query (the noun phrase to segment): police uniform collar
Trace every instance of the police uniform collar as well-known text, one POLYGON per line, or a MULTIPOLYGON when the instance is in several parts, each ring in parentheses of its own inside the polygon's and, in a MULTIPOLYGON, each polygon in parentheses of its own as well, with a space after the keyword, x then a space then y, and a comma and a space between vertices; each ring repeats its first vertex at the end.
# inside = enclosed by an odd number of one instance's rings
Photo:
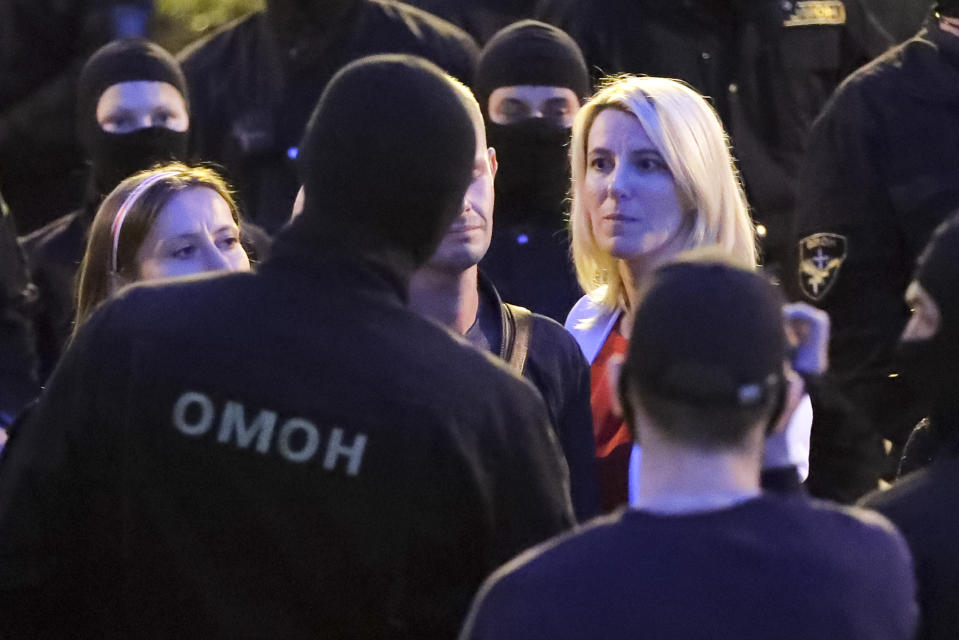
POLYGON ((409 270, 405 265, 398 265, 403 261, 384 253, 380 255, 366 254, 344 246, 303 237, 295 226, 289 225, 277 235, 271 248, 270 256, 259 270, 265 272, 282 271, 285 278, 303 278, 311 281, 322 282, 324 287, 347 289, 367 288, 382 291, 396 296, 404 305, 408 300, 409 270))

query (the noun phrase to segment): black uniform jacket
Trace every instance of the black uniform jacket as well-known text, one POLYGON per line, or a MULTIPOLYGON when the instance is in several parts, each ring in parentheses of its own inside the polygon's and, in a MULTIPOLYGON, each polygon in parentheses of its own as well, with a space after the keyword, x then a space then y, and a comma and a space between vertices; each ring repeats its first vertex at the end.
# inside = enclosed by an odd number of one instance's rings
POLYGON ((76 307, 76 279, 83 256, 87 238, 87 232, 96 212, 96 204, 88 204, 47 224, 24 237, 21 241, 31 276, 38 290, 38 297, 34 312, 34 316, 41 380, 45 379, 53 370, 71 333, 76 307))
POLYGON ((862 501, 862 505, 878 511, 890 519, 903 534, 912 552, 917 576, 921 617, 920 632, 916 637, 921 640, 952 640, 959 628, 959 547, 955 544, 959 535, 959 521, 956 517, 956 510, 959 506, 959 456, 952 450, 940 455, 927 467, 904 476, 889 490, 871 494, 862 501))
POLYGON ((0 428, 6 427, 22 406, 37 393, 36 363, 32 325, 29 307, 35 295, 17 239, 13 218, 0 196, 0 428))
MULTIPOLYGON (((599 500, 590 396, 591 383, 589 366, 575 340, 562 325, 542 315, 532 313, 528 351, 523 374, 541 393, 569 468, 572 499, 577 519, 582 522, 599 514, 599 500)), ((479 317, 497 317, 499 326, 483 332, 492 337, 491 346, 504 359, 508 353, 504 347, 512 347, 512 339, 507 346, 502 337, 512 334, 509 315, 492 283, 480 273, 480 304, 489 305, 498 311, 487 315, 480 312, 479 317)))
POLYGON ((847 396, 871 417, 878 432, 902 444, 922 414, 911 410, 909 395, 893 374, 892 352, 909 315, 903 298, 917 258, 936 226, 959 205, 959 39, 941 31, 932 21, 919 34, 856 72, 837 90, 813 128, 801 178, 797 237, 799 255, 793 273, 807 299, 829 312, 832 320, 831 370, 847 396))
MULTIPOLYGON (((271 233, 289 219, 298 184, 294 168, 297 147, 307 121, 329 79, 344 65, 361 57, 379 53, 407 53, 425 57, 464 82, 472 78, 479 47, 465 32, 425 12, 390 0, 361 0, 344 19, 335 37, 322 50, 280 50, 262 11, 229 25, 178 54, 189 85, 192 117, 192 149, 197 158, 225 165, 232 183, 237 187, 245 213, 271 233)), ((370 87, 370 100, 389 100, 391 96, 379 94, 377 87, 370 87)))
POLYGON ((34 413, 13 434, 0 465, 0 627, 16 637, 19 623, 53 627, 52 637, 453 638, 479 582, 501 562, 572 525, 567 473, 539 395, 489 354, 480 353, 406 309, 397 283, 370 263, 325 253, 285 238, 260 272, 201 277, 180 283, 134 286, 94 315, 67 352, 34 413))
POLYGON ((789 241, 799 167, 809 127, 841 79, 892 45, 891 39, 864 9, 860 0, 655 0, 543 0, 541 16, 567 30, 578 41, 595 76, 625 72, 679 78, 710 98, 729 131, 755 217, 766 225, 769 235, 765 245, 781 255, 789 241))

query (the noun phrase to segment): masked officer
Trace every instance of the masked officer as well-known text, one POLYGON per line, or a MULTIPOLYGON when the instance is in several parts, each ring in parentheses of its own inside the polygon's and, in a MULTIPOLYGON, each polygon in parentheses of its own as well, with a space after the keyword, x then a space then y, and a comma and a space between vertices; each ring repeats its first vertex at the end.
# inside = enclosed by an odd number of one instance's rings
POLYGON ((75 305, 75 279, 85 247, 87 232, 102 199, 125 178, 158 162, 186 158, 189 122, 186 82, 175 59, 158 45, 143 39, 127 39, 113 42, 102 47, 86 62, 80 75, 77 97, 76 133, 91 168, 87 186, 81 206, 28 235, 22 241, 32 277, 39 290, 36 323, 41 379, 45 379, 52 370, 71 331, 75 305))
POLYGON ((541 399, 529 384, 405 307, 409 275, 429 258, 460 208, 473 168, 475 133, 462 97, 437 67, 417 57, 392 55, 367 58, 348 65, 332 79, 307 127, 301 147, 305 210, 278 238, 270 258, 259 272, 132 287, 98 312, 80 330, 35 412, 10 438, 0 471, 0 627, 15 637, 33 626, 50 636, 131 637, 140 635, 311 638, 448 638, 454 635, 477 585, 497 564, 572 524, 568 477, 541 399), (384 100, 370 100, 371 91, 383 91, 384 100))
MULTIPOLYGON (((240 203, 251 219, 271 233, 288 221, 299 184, 294 167, 298 142, 311 111, 328 80, 344 65, 365 55, 394 52, 414 54, 430 60, 464 82, 470 80, 479 50, 472 39, 458 28, 425 12, 391 0, 267 0, 266 9, 224 27, 178 54, 189 84, 194 127, 191 147, 196 155, 223 165, 231 182, 237 186, 240 203)), ((378 99, 388 100, 390 96, 380 94, 378 99)))
POLYGON ((832 370, 844 392, 873 426, 867 437, 872 451, 872 486, 884 469, 881 437, 901 445, 922 414, 911 392, 898 377, 891 355, 909 315, 903 299, 915 261, 936 226, 959 205, 959 183, 956 178, 959 146, 959 1, 940 2, 937 12, 917 35, 865 66, 843 83, 814 125, 800 180, 796 259, 792 276, 807 300, 829 312, 835 329, 831 350, 832 370))
POLYGON ((497 224, 482 267, 506 299, 561 322, 582 294, 570 260, 569 234, 566 228, 570 185, 569 144, 573 119, 590 91, 589 75, 579 47, 567 34, 553 26, 526 19, 499 31, 482 50, 474 83, 486 124, 486 132, 491 146, 496 149, 500 170, 495 184, 497 224))
POLYGON ((959 555, 953 542, 959 534, 959 522, 954 515, 959 502, 959 396, 956 392, 959 380, 959 262, 955 259, 959 248, 959 218, 953 215, 937 229, 920 259, 905 297, 913 311, 897 347, 896 357, 904 382, 916 390, 923 411, 929 418, 923 430, 930 441, 933 461, 925 467, 903 477, 888 491, 878 491, 864 498, 863 504, 884 514, 902 531, 914 556, 919 586, 922 629, 917 637, 929 640, 945 640, 954 637, 959 626, 959 555))

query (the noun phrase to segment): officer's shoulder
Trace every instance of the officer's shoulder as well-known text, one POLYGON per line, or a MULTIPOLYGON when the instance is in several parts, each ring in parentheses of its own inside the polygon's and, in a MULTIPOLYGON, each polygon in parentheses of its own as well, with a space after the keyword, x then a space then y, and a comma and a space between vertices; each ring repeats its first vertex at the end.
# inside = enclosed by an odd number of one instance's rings
POLYGON ((472 40, 471 36, 455 25, 432 13, 398 0, 367 0, 367 4, 378 12, 393 19, 398 19, 410 24, 425 25, 428 29, 449 37, 472 40))
POLYGON ((174 279, 164 279, 134 283, 120 290, 113 299, 103 305, 109 312, 110 329, 118 335, 131 334, 146 338, 158 333, 185 336, 201 330, 206 324, 202 319, 229 316, 230 311, 225 307, 237 289, 246 287, 255 277, 252 273, 205 273, 174 279))
POLYGON ((951 478, 947 486, 941 482, 947 478, 936 478, 929 466, 907 474, 901 478, 890 488, 883 490, 877 490, 863 497, 858 504, 866 509, 873 509, 885 515, 897 523, 903 517, 916 517, 933 503, 947 504, 956 493, 954 481, 959 474, 959 469, 955 468, 950 472, 951 478))
POLYGON ((478 56, 479 48, 474 39, 467 32, 455 25, 437 16, 419 8, 404 3, 397 0, 367 0, 368 11, 376 14, 381 20, 396 24, 403 24, 419 39, 426 37, 431 40, 439 39, 450 44, 454 44, 472 58, 478 56))
POLYGON ((247 47, 252 33, 260 28, 260 22, 264 19, 264 15, 262 11, 244 15, 219 27, 211 33, 189 44, 175 56, 187 74, 200 69, 222 63, 236 49, 247 47))
POLYGON ((891 48, 853 72, 842 81, 834 93, 834 101, 846 101, 858 98, 868 98, 888 92, 902 91, 901 82, 910 72, 906 61, 919 49, 925 48, 929 43, 916 37, 891 48))

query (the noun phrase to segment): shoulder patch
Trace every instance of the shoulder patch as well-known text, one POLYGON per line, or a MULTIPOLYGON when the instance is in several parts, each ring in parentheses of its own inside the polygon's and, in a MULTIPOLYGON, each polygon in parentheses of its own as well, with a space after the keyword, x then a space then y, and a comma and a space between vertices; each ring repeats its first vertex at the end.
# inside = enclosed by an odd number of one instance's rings
POLYGON ((795 5, 793 12, 784 20, 783 25, 787 27, 792 27, 822 25, 842 25, 846 23, 846 8, 841 0, 799 0, 795 5))
POLYGON ((831 233, 817 233, 802 238, 799 243, 799 283, 804 294, 813 301, 820 301, 834 285, 841 267, 847 255, 847 238, 842 235, 831 233))

